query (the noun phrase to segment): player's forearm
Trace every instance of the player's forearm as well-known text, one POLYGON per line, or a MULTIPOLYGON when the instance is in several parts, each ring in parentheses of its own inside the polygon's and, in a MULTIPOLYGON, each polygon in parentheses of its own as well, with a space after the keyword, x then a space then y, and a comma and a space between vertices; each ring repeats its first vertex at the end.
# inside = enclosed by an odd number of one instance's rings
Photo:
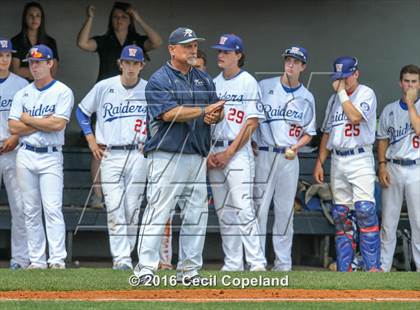
POLYGON ((259 121, 257 118, 251 118, 253 119, 248 119, 244 126, 243 126, 235 139, 232 143, 227 149, 227 152, 232 156, 244 146, 250 139, 252 135, 258 127, 259 121))
POLYGON ((378 163, 387 161, 386 160, 386 152, 389 145, 389 140, 387 139, 379 139, 381 140, 376 140, 378 141, 377 146, 377 157, 378 163))
POLYGON ((161 119, 166 122, 186 122, 197 118, 204 115, 203 110, 201 107, 192 107, 178 106, 166 112, 161 115, 161 119))
POLYGON ((20 121, 13 120, 9 120, 8 122, 9 130, 12 135, 26 136, 33 133, 37 131, 34 127, 28 125, 20 121))
POLYGON ((420 117, 417 113, 415 105, 413 104, 414 105, 409 105, 408 110, 410 120, 411 124, 414 129, 416 135, 419 136, 420 136, 420 117))
POLYGON ((41 131, 48 132, 53 132, 60 131, 64 129, 67 123, 68 122, 64 119, 51 116, 50 117, 44 118, 39 118, 29 117, 25 118, 24 123, 33 127, 41 131))
POLYGON ((308 135, 309 134, 304 134, 294 146, 295 149, 297 150, 309 143, 312 140, 312 136, 308 135))
POLYGON ((348 119, 350 120, 352 124, 358 124, 363 118, 362 114, 356 109, 350 100, 347 100, 342 104, 343 110, 348 119))
POLYGON ((329 151, 326 146, 329 138, 329 134, 328 133, 324 133, 322 136, 320 144, 318 157, 317 161, 319 161, 323 166, 329 154, 329 151))

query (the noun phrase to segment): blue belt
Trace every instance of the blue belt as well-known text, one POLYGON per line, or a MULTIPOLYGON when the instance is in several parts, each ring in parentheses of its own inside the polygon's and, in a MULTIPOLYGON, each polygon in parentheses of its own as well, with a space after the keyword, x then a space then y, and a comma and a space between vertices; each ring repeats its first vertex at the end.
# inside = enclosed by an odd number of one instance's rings
POLYGON ((215 141, 212 141, 212 145, 215 147, 226 147, 232 144, 233 142, 233 140, 219 140, 215 141))
POLYGON ((139 145, 137 144, 132 144, 130 145, 113 146, 108 147, 106 148, 113 150, 135 150, 139 149, 139 145))
POLYGON ((347 156, 359 154, 366 152, 364 148, 362 147, 356 149, 342 150, 338 150, 334 149, 333 151, 336 155, 343 156, 347 156))
POLYGON ((287 148, 285 147, 274 147, 262 146, 258 148, 259 150, 264 151, 268 151, 278 153, 284 154, 286 152, 287 148))
POLYGON ((391 163, 397 164, 403 166, 410 166, 420 164, 420 159, 416 160, 400 159, 387 159, 388 162, 393 162, 391 163))
POLYGON ((23 143, 21 143, 21 146, 28 150, 38 153, 45 153, 54 152, 58 152, 59 150, 58 148, 54 146, 38 147, 33 146, 29 144, 23 143))

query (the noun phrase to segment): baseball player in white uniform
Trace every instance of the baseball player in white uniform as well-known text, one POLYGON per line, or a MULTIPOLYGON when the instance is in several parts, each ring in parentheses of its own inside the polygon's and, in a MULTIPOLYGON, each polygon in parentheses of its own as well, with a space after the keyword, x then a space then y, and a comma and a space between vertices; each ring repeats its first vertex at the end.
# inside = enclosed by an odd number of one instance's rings
POLYGON ((63 190, 63 158, 61 150, 64 140, 64 131, 71 114, 74 98, 71 89, 62 83, 52 78, 51 69, 54 63, 52 50, 47 45, 36 45, 31 48, 27 59, 30 70, 34 78, 34 82, 17 92, 14 98, 9 117, 9 126, 11 134, 19 134, 21 144, 16 157, 17 178, 23 201, 28 240, 30 264, 27 269, 47 269, 46 251, 46 239, 42 217, 42 211, 44 212, 49 254, 48 264, 51 269, 64 269, 66 256, 65 241, 65 225, 62 212, 63 190))
POLYGON ((11 215, 11 255, 10 268, 15 270, 25 268, 29 265, 29 259, 27 247, 26 230, 21 194, 17 183, 16 174, 16 161, 17 147, 19 140, 19 136, 10 134, 8 127, 8 118, 14 95, 19 90, 26 86, 29 83, 24 79, 10 72, 9 70, 12 58, 13 49, 11 41, 0 37, 0 184, 3 178, 7 193, 11 215))
POLYGON ((218 216, 223 248, 225 256, 222 271, 240 271, 244 270, 243 250, 245 250, 245 257, 251 271, 261 271, 266 269, 266 262, 259 238, 260 233, 252 199, 252 189, 255 170, 254 157, 250 141, 251 136, 264 116, 261 105, 260 110, 256 109, 260 99, 260 92, 257 81, 247 72, 241 69, 244 63, 243 44, 241 38, 232 34, 225 34, 220 37, 219 43, 211 47, 218 50, 218 66, 223 70, 214 80, 216 91, 220 100, 226 100, 224 108, 224 119, 212 128, 212 140, 213 149, 208 158, 209 178, 212 188, 216 211, 218 216))
POLYGON ((329 100, 324 121, 322 127, 323 134, 313 176, 318 183, 324 182, 324 172, 323 165, 330 152, 332 153, 331 162, 331 186, 334 202, 332 213, 336 228, 336 239, 337 271, 352 271, 351 263, 353 259, 356 245, 354 241, 351 217, 351 212, 355 211, 357 224, 359 228, 359 246, 363 261, 365 270, 373 272, 380 271, 380 252, 379 225, 375 205, 374 190, 375 176, 372 146, 375 140, 376 118, 376 97, 374 91, 368 87, 358 83, 359 74, 357 58, 351 57, 340 57, 334 61, 333 88, 336 92, 329 100))
POLYGON ((399 220, 403 198, 406 200, 412 235, 412 252, 417 271, 420 272, 420 210, 419 206, 420 198, 420 104, 418 93, 420 86, 420 68, 414 65, 407 65, 400 70, 400 86, 402 90, 402 98, 385 106, 381 114, 377 136, 378 142, 378 150, 379 180, 383 188, 382 193, 382 215, 381 238, 381 261, 383 270, 387 272, 391 270, 396 243, 396 232, 399 220))
POLYGON ((146 110, 145 89, 147 82, 139 77, 140 72, 144 66, 144 57, 142 49, 135 45, 128 45, 122 50, 119 63, 122 74, 98 82, 79 104, 77 111, 77 117, 88 142, 90 148, 96 159, 101 160, 101 176, 107 214, 110 248, 113 259, 113 269, 122 270, 129 270, 133 268, 131 257, 137 239, 139 214, 141 203, 143 199, 146 180, 147 168, 146 160, 142 153, 144 142, 147 136, 146 131, 146 110), (90 123, 90 117, 95 111, 97 113, 96 134, 95 138, 90 123))
POLYGON ((261 243, 265 250, 268 213, 272 199, 274 203, 273 246, 275 254, 274 271, 290 271, 292 267, 291 253, 293 234, 293 206, 296 193, 299 174, 299 160, 295 155, 301 147, 307 144, 316 133, 315 124, 315 103, 313 95, 299 82, 299 75, 305 70, 307 62, 307 52, 305 48, 297 46, 293 46, 285 50, 282 55, 285 59, 284 64, 284 74, 280 77, 276 77, 263 80, 259 83, 261 88, 263 105, 265 112, 266 120, 261 123, 253 138, 258 146, 258 154, 256 158, 256 173, 254 191, 255 204, 261 232, 261 243), (296 107, 286 104, 294 99, 305 99, 303 109, 295 111, 296 107), (297 115, 296 119, 287 115, 297 115))

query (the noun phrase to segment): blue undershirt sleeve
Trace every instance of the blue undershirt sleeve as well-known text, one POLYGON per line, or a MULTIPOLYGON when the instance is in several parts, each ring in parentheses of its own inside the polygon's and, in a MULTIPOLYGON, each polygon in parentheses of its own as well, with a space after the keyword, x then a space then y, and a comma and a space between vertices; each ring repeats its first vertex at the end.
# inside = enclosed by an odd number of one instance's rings
POLYGON ((76 112, 76 117, 80 127, 82 130, 85 136, 93 133, 91 125, 91 118, 83 112, 80 108, 81 107, 77 107, 76 112))

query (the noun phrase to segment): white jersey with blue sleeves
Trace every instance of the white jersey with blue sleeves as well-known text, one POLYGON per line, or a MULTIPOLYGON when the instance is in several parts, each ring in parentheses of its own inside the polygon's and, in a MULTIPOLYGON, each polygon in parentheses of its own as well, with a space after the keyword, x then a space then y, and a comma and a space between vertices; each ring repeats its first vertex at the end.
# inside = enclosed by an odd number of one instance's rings
POLYGON ((145 96, 145 89, 147 81, 141 79, 133 88, 125 88, 121 82, 121 76, 119 75, 101 81, 96 84, 83 99, 79 105, 79 107, 86 115, 91 116, 95 111, 97 114, 97 120, 95 130, 95 134, 97 143, 109 146, 117 146, 144 143, 147 136, 146 125, 147 106, 145 96))
MULTIPOLYGON (((60 81, 55 80, 39 90, 33 82, 16 93, 9 115, 9 119, 19 120, 23 112, 27 113, 31 116, 37 118, 42 118, 52 116, 65 119, 68 123, 70 119, 74 102, 74 98, 72 90, 60 81)), ((26 136, 21 136, 20 141, 36 147, 53 146, 63 146, 65 128, 59 131, 47 132, 39 130, 26 136)))
POLYGON ((14 96, 19 90, 28 85, 28 82, 24 79, 20 77, 13 73, 10 73, 8 77, 0 82, 0 141, 6 140, 10 135, 8 128, 8 119, 14 96))
POLYGON ((353 93, 349 95, 350 100, 355 108, 363 115, 360 124, 352 124, 348 119, 344 112, 340 101, 338 95, 332 95, 329 100, 325 116, 322 127, 322 131, 329 134, 327 149, 352 149, 358 147, 372 145, 375 141, 376 119, 376 109, 377 105, 376 96, 372 89, 364 85, 360 84, 353 93))
POLYGON ((311 92, 302 85, 297 89, 292 92, 287 92, 281 83, 280 77, 268 78, 259 82, 262 94, 262 102, 264 107, 266 119, 261 123, 253 138, 259 146, 281 146, 285 147, 295 145, 304 133, 312 136, 316 135, 316 124, 315 101, 311 92), (305 103, 309 105, 303 110, 296 111, 292 109, 292 105, 286 104, 295 98, 296 99, 303 98, 305 103), (296 122, 288 120, 295 118, 296 122))
MULTIPOLYGON (((386 152, 386 158, 391 159, 404 159, 415 160, 420 159, 420 136, 416 136, 414 129, 411 124, 407 108, 408 107, 399 100, 386 105, 381 114, 377 136, 378 139, 389 139, 389 145, 386 152)), ((420 116, 420 98, 415 104, 417 112, 420 116)))

